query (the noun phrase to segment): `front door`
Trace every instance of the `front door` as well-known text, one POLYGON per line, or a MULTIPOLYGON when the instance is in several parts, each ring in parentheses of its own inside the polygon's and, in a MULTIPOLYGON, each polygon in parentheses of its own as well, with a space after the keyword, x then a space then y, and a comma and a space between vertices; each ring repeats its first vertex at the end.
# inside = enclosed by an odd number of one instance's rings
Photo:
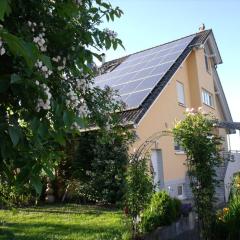
POLYGON ((156 190, 159 190, 164 188, 164 181, 163 168, 162 151, 158 149, 153 149, 152 152, 151 159, 153 170, 153 177, 154 183, 156 190))

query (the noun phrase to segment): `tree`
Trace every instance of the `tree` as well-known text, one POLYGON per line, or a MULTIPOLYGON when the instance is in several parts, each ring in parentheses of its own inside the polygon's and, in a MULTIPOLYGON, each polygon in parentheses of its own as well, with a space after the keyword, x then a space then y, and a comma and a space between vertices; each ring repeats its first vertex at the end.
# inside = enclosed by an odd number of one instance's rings
POLYGON ((195 205, 199 220, 201 233, 203 239, 209 239, 211 234, 211 225, 214 213, 213 208, 215 189, 217 182, 215 169, 222 163, 222 158, 220 153, 222 142, 221 138, 218 135, 214 134, 214 122, 216 121, 212 116, 204 114, 200 111, 196 111, 192 108, 186 115, 185 119, 177 123, 173 131, 174 136, 176 140, 184 149, 187 155, 186 164, 188 168, 188 174, 190 178, 190 184, 192 191, 195 205))
POLYGON ((89 202, 97 202, 103 204, 112 204, 121 203, 125 188, 125 178, 128 161, 128 149, 134 138, 134 132, 119 124, 119 125, 108 131, 105 131, 100 129, 83 133, 76 141, 71 144, 74 148, 68 158, 60 163, 58 178, 62 180, 59 186, 66 187, 65 195, 67 198, 69 192, 70 197, 73 200, 89 202))
POLYGON ((112 47, 115 49, 122 44, 114 32, 107 29, 101 30, 99 25, 104 17, 109 21, 121 16, 122 12, 118 7, 113 8, 111 4, 100 0, 60 0, 56 1, 44 0, 37 1, 33 0, 0 0, 0 7, 0 149, 0 182, 6 182, 10 185, 21 186, 26 183, 33 185, 37 192, 41 193, 41 174, 47 174, 53 177, 53 170, 61 158, 64 152, 64 147, 69 137, 79 133, 80 129, 89 125, 93 125, 101 127, 108 126, 114 126, 116 120, 110 116, 109 112, 114 112, 122 110, 122 105, 113 98, 115 94, 111 89, 101 90, 93 85, 93 79, 96 68, 93 64, 95 58, 101 59, 101 51, 112 47))

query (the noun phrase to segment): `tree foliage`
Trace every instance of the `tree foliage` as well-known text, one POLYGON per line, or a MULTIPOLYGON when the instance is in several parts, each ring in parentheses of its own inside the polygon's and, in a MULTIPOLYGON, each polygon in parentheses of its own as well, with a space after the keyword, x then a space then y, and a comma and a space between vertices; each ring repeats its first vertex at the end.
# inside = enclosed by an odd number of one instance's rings
POLYGON ((114 93, 109 89, 101 90, 93 85, 94 69, 92 64, 95 58, 99 59, 102 50, 123 45, 114 32, 107 30, 99 29, 102 19, 112 20, 121 16, 122 12, 118 7, 113 8, 111 4, 100 0, 84 0, 80 1, 70 0, 60 0, 56 1, 42 0, 37 1, 33 0, 0 0, 0 7, 0 174, 1 180, 11 185, 16 185, 20 187, 25 183, 31 183, 39 194, 41 190, 41 174, 47 174, 53 177, 53 170, 62 156, 64 147, 69 136, 78 134, 80 129, 88 125, 105 126, 113 126, 115 119, 110 117, 109 113, 122 110, 122 105, 113 99, 114 93))
POLYGON ((119 125, 108 131, 99 130, 87 132, 81 135, 75 142, 75 146, 72 153, 72 157, 70 157, 61 163, 59 172, 60 176, 69 187, 74 183, 78 183, 72 192, 75 196, 75 200, 105 204, 113 204, 120 203, 122 200, 125 188, 125 178, 128 161, 128 149, 134 138, 134 134, 125 127, 119 125))
POLYGON ((216 176, 216 168, 222 163, 222 158, 220 153, 222 142, 221 138, 218 135, 214 134, 214 125, 215 119, 211 116, 202 114, 201 111, 194 111, 193 109, 187 113, 185 119, 177 123, 173 131, 175 139, 185 150, 187 156, 186 163, 188 170, 188 174, 190 178, 190 184, 192 191, 195 205, 198 215, 201 228, 201 232, 204 239, 208 239, 210 235, 213 212, 213 208, 215 189, 217 183, 216 176))

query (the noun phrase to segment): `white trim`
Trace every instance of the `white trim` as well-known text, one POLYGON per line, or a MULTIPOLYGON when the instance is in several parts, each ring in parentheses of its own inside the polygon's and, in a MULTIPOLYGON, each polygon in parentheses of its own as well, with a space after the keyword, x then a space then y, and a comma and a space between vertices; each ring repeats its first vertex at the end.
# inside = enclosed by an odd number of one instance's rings
MULTIPOLYGON (((214 85, 216 89, 218 94, 215 95, 216 99, 217 97, 222 108, 223 114, 226 121, 233 122, 233 121, 229 107, 225 96, 224 91, 222 87, 222 85, 219 77, 218 74, 217 70, 214 67, 212 71, 213 73, 213 77, 214 85)), ((236 131, 234 130, 230 130, 230 133, 236 133, 236 131)))
POLYGON ((185 151, 179 150, 175 150, 175 155, 186 155, 185 151))
POLYGON ((191 50, 188 55, 187 55, 183 61, 176 70, 172 76, 169 80, 168 82, 161 91, 160 93, 150 106, 141 118, 137 125, 138 127, 146 115, 150 110, 155 103, 156 102, 157 102, 159 98, 168 85, 169 85, 176 74, 181 67, 184 62, 185 62, 188 57, 192 52, 192 50, 191 50))
POLYGON ((204 43, 204 45, 206 44, 212 49, 214 57, 213 56, 214 62, 216 65, 218 64, 221 64, 222 62, 221 56, 219 51, 217 45, 215 38, 212 31, 211 32, 204 43))

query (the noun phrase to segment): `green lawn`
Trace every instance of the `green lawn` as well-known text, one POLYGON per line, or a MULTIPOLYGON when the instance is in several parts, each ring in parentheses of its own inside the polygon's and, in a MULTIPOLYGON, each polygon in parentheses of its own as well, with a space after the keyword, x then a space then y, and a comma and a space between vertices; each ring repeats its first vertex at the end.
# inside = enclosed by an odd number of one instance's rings
POLYGON ((92 240, 105 240, 122 239, 122 235, 127 233, 127 229, 122 212, 117 210, 111 210, 93 206, 86 206, 70 204, 66 205, 47 206, 30 208, 18 209, 17 211, 5 210, 0 210, 0 240, 18 240, 23 239, 30 240, 48 240, 53 239, 60 240, 64 239, 75 240, 79 239, 92 240))

